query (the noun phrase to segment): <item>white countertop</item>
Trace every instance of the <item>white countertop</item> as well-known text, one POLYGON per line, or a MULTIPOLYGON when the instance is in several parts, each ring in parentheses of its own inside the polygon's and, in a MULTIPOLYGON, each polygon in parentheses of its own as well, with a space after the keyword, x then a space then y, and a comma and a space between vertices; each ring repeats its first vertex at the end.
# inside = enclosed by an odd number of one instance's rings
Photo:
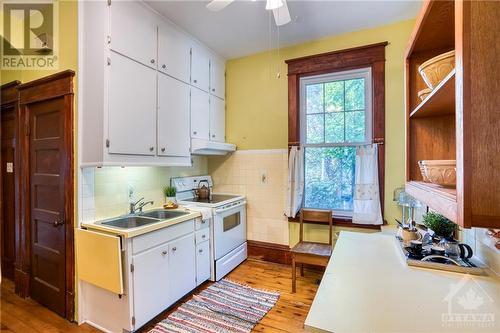
POLYGON ((128 238, 134 237, 153 231, 174 225, 183 222, 197 218, 201 216, 200 212, 188 210, 189 209, 181 208, 174 210, 189 211, 189 214, 184 215, 169 219, 163 220, 139 227, 133 228, 121 228, 100 224, 99 221, 92 223, 81 223, 81 227, 92 230, 100 231, 128 238))
POLYGON ((401 254, 394 236, 389 234, 367 234, 342 231, 336 245, 305 323, 306 329, 315 332, 473 332, 500 332, 500 280, 495 276, 475 276, 407 266, 401 254), (489 327, 479 327, 477 323, 470 327, 461 327, 454 321, 447 328, 443 318, 449 318, 449 314, 458 315, 453 318, 462 318, 466 314, 473 314, 477 318, 495 318, 489 327), (470 310, 465 310, 462 304, 466 304, 470 310), (471 296, 464 302, 463 297, 467 295, 471 296))

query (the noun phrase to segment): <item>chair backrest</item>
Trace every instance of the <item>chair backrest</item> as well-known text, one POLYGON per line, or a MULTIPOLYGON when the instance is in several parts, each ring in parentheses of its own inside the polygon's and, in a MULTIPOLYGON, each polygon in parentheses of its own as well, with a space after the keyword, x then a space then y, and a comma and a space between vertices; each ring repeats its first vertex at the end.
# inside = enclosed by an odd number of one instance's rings
POLYGON ((329 227, 329 245, 332 245, 333 228, 332 223, 332 210, 307 209, 301 209, 300 216, 300 220, 299 241, 302 242, 303 240, 303 221, 323 223, 328 223, 329 227))

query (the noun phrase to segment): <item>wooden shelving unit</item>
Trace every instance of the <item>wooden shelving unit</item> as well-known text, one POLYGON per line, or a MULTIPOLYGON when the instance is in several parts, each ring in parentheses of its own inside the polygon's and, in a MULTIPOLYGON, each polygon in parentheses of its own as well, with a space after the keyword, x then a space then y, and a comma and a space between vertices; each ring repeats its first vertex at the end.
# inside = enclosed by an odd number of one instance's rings
POLYGON ((455 69, 443 79, 443 80, 421 103, 417 105, 410 115, 410 118, 439 116, 446 115, 451 115, 455 113, 455 69))
POLYGON ((426 0, 419 15, 406 52, 405 88, 406 106, 406 191, 423 203, 464 227, 477 227, 500 228, 500 131, 498 107, 500 103, 497 84, 500 79, 500 66, 491 65, 498 62, 497 56, 500 52, 500 38, 496 32, 500 30, 500 2, 449 0, 426 0), (422 102, 418 97, 418 92, 427 87, 417 69, 427 59, 455 49, 455 67, 422 102), (447 188, 424 182, 418 166, 419 160, 457 160, 457 188, 447 188))

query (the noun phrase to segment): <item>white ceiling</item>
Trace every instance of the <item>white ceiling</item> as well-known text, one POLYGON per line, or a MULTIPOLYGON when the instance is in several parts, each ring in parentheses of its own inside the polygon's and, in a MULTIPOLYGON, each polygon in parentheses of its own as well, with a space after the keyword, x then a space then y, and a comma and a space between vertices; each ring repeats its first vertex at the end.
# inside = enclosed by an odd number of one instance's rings
MULTIPOLYGON (((206 4, 210 1, 192 0, 179 0, 175 1, 159 0, 145 0, 149 5, 191 34, 225 58, 230 59, 276 48, 278 37, 271 11, 265 11, 265 1, 237 0, 219 12, 213 12, 207 9, 206 4)), ((421 5, 421 0, 390 0, 348 1, 326 0, 319 1, 307 0, 287 0, 288 5, 292 19, 290 23, 279 28, 280 47, 291 45, 327 36, 373 27, 416 17, 421 5)))

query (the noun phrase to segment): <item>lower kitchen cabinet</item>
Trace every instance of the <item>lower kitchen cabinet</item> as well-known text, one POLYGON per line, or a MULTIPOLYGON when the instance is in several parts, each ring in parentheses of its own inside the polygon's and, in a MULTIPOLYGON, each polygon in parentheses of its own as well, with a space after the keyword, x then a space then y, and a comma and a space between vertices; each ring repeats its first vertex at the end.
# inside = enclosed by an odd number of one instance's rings
MULTIPOLYGON (((123 281, 123 294, 119 295, 105 287, 105 283, 99 283, 99 279, 87 280, 78 280, 81 293, 80 314, 79 321, 84 322, 104 330, 114 332, 131 332, 135 331, 194 289, 200 284, 210 278, 210 260, 209 241, 207 240, 197 245, 195 234, 195 220, 190 220, 134 237, 121 239, 122 248, 109 246, 106 250, 118 252, 112 258, 121 258, 123 270, 119 276, 123 281)), ((102 256, 93 257, 94 267, 104 267, 109 266, 109 262, 100 262, 111 256, 102 256)), ((77 255, 77 266, 81 269, 80 276, 89 276, 83 270, 84 266, 79 261, 84 255, 77 255)), ((111 277, 94 271, 90 275, 106 281, 111 277)), ((89 237, 95 234, 99 237, 99 231, 89 232, 84 231, 85 236, 89 237)), ((85 252, 89 251, 80 246, 79 251, 85 252)), ((77 243, 83 245, 78 235, 77 243)), ((89 244, 96 243, 91 240, 89 244)))
POLYGON ((197 286, 201 284, 210 278, 211 273, 210 266, 210 258, 209 241, 205 241, 202 243, 196 245, 196 284, 197 286))
POLYGON ((171 295, 173 300, 177 300, 192 290, 196 287, 195 239, 194 234, 190 234, 179 239, 169 244, 169 268, 172 270, 168 280, 170 284, 171 295))

